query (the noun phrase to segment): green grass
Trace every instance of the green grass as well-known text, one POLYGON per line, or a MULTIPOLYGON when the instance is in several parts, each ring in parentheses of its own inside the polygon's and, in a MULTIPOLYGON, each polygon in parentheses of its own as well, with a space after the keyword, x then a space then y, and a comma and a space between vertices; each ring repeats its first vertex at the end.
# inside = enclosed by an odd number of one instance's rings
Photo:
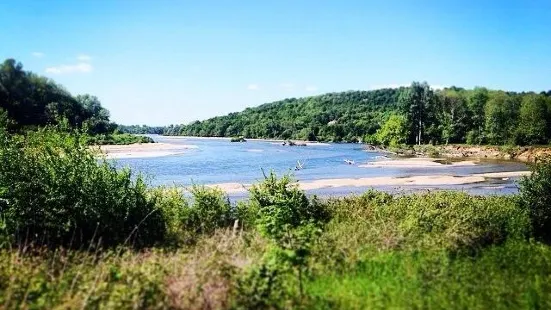
POLYGON ((551 307, 551 248, 541 244, 525 242, 516 242, 487 248, 475 256, 464 256, 452 257, 444 252, 406 252, 396 251, 374 255, 357 262, 352 270, 342 273, 329 273, 314 277, 305 285, 312 308, 371 309, 532 309, 542 309, 551 307))

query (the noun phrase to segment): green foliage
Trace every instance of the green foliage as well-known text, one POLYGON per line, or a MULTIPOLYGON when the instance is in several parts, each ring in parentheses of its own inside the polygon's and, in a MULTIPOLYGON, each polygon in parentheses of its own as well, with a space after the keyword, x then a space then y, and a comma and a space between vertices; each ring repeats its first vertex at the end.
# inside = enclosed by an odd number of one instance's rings
POLYGON ((349 272, 342 273, 329 269, 305 284, 305 289, 309 300, 304 302, 307 308, 318 309, 511 309, 534 309, 547 308, 551 303, 551 248, 543 245, 525 242, 508 242, 504 245, 488 247, 475 256, 461 256, 451 257, 444 252, 391 252, 377 253, 356 263, 349 272))
POLYGON ((210 188, 202 186, 193 186, 191 191, 193 198, 193 202, 189 207, 185 209, 183 223, 186 230, 199 234, 209 234, 213 233, 215 229, 232 226, 234 222, 234 218, 231 205, 228 198, 224 192, 217 188, 210 188))
POLYGON ((165 127, 159 126, 153 127, 145 125, 118 125, 117 129, 122 133, 135 134, 163 134, 164 130, 165 127))
POLYGON ((95 154, 88 149, 83 136, 63 132, 59 130, 40 130, 36 132, 30 132, 25 136, 12 136, 0 134, 0 200, 5 202, 2 212, 8 231, 14 242, 31 243, 44 243, 48 245, 86 246, 91 242, 103 245, 113 245, 134 241, 136 245, 147 245, 162 240, 165 235, 164 223, 156 209, 154 200, 148 198, 146 185, 140 175, 134 175, 128 170, 119 171, 111 164, 97 159, 95 154))
POLYGON ((364 143, 379 144, 439 144, 458 143, 479 144, 488 143, 498 145, 519 143, 520 144, 549 143, 551 138, 551 125, 547 112, 551 104, 547 93, 538 94, 495 91, 477 87, 469 90, 453 86, 439 90, 434 90, 426 83, 413 82, 410 86, 397 89, 384 89, 369 91, 350 91, 296 99, 291 98, 271 103, 267 103, 255 108, 248 108, 243 111, 183 125, 172 125, 165 128, 164 134, 171 135, 222 137, 267 138, 271 139, 346 142, 358 142, 361 137, 364 143), (403 122, 398 122, 396 117, 405 118, 403 122), (404 130, 396 123, 403 123, 404 130))
POLYGON ((405 144, 408 136, 409 136, 405 117, 398 115, 391 115, 389 118, 377 132, 374 136, 374 140, 381 145, 395 147, 405 144))
MULTIPOLYGON (((290 177, 286 176, 278 179, 272 171, 261 184, 253 186, 250 191, 251 195, 251 204, 258 211, 259 217, 257 224, 260 232, 273 241, 275 245, 269 258, 268 266, 280 263, 283 274, 290 269, 296 270, 300 295, 304 294, 302 288, 304 272, 314 239, 321 233, 321 225, 328 221, 329 215, 323 206, 315 199, 309 201, 304 192, 300 191, 296 185, 292 185, 290 177)), ((263 281, 279 281, 277 274, 267 273, 268 278, 263 281)), ((271 270, 264 263, 259 266, 260 270, 271 270)), ((273 292, 262 292, 271 296, 273 292)))
POLYGON ((548 105, 548 101, 545 97, 538 95, 528 95, 523 98, 520 109, 518 133, 518 143, 526 145, 542 144, 548 142, 548 120, 549 116, 548 105))
POLYGON ((319 254, 320 257, 332 257, 339 252, 334 251, 334 246, 338 246, 340 251, 353 258, 373 250, 434 250, 443 249, 454 252, 461 251, 472 252, 491 244, 499 244, 509 239, 521 239, 528 235, 530 228, 528 216, 524 209, 518 206, 511 197, 474 197, 462 193, 442 192, 395 197, 382 193, 370 192, 365 195, 334 200, 327 202, 333 218, 326 226, 319 249, 324 254, 319 254))
POLYGON ((467 135, 467 143, 472 144, 479 144, 483 143, 484 139, 485 113, 485 107, 489 98, 489 94, 487 88, 482 88, 476 87, 468 96, 468 106, 470 113, 472 124, 471 128, 467 135))
POLYGON ((147 136, 141 136, 132 134, 128 134, 124 133, 122 134, 116 133, 111 134, 101 134, 89 136, 87 138, 87 144, 92 145, 125 145, 139 143, 154 143, 153 139, 147 136))
POLYGON ((487 142, 494 145, 509 144, 513 143, 518 117, 519 102, 517 98, 508 95, 502 92, 497 92, 487 103, 485 112, 486 118, 485 129, 487 142))
POLYGON ((22 64, 17 62, 13 59, 7 59, 0 66, 0 109, 4 109, 8 114, 10 131, 18 131, 24 129, 31 129, 57 123, 62 119, 66 119, 72 128, 86 128, 89 134, 107 133, 112 132, 117 126, 109 122, 109 112, 101 106, 98 98, 88 95, 74 97, 61 86, 49 79, 24 70, 22 64))
POLYGON ((242 136, 238 136, 240 137, 232 137, 230 141, 231 142, 246 142, 245 138, 242 136))
POLYGON ((464 142, 470 121, 469 112, 467 104, 467 100, 463 91, 449 90, 444 90, 442 94, 441 102, 442 106, 442 112, 440 116, 441 135, 442 139, 445 144, 452 143, 460 143, 464 142))
POLYGON ((520 195, 519 200, 522 205, 526 207, 530 215, 534 236, 543 241, 551 242, 551 158, 547 157, 538 160, 531 168, 532 174, 522 179, 520 183, 520 195))
POLYGON ((318 141, 352 141, 367 134, 374 134, 379 127, 384 117, 384 113, 395 109, 399 91, 395 88, 370 91, 353 91, 302 98, 291 98, 272 103, 268 103, 255 108, 249 108, 239 113, 230 113, 229 115, 217 117, 203 121, 197 121, 187 125, 168 126, 163 134, 175 135, 221 137, 269 138, 318 141))
POLYGON ((284 239, 286 234, 289 230, 297 228, 303 225, 312 224, 318 224, 322 223, 328 219, 328 214, 321 204, 318 203, 317 200, 309 201, 304 192, 300 190, 297 186, 291 183, 290 177, 286 175, 278 179, 274 172, 270 172, 263 182, 253 186, 250 190, 250 195, 251 205, 258 210, 259 216, 257 223, 260 230, 264 235, 277 241, 284 239))
POLYGON ((409 135, 407 138, 409 144, 421 144, 425 142, 428 137, 426 132, 427 126, 434 118, 436 99, 433 91, 426 82, 423 83, 413 82, 410 87, 401 91, 399 99, 399 106, 402 112, 407 118, 408 131, 409 135))

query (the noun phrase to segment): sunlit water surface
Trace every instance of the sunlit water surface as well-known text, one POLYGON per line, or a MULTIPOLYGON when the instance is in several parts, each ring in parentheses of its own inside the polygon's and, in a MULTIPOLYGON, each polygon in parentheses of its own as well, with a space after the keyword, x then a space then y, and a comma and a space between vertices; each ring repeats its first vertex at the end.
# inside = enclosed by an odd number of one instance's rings
MULTIPOLYGON (((389 154, 365 151, 361 144, 322 144, 314 146, 296 147, 283 146, 279 143, 271 141, 248 141, 244 143, 232 143, 227 139, 213 139, 182 137, 167 137, 152 135, 155 141, 174 144, 194 145, 198 148, 187 150, 181 154, 168 156, 144 158, 129 158, 116 160, 118 166, 128 166, 147 175, 153 185, 171 185, 184 186, 192 184, 213 184, 233 182, 245 184, 257 182, 263 178, 262 169, 266 172, 272 170, 279 174, 292 173, 295 179, 304 180, 343 178, 358 178, 388 176, 393 177, 404 177, 420 175, 447 175, 466 176, 476 173, 501 172, 527 170, 526 164, 509 161, 484 161, 475 166, 450 166, 443 168, 362 168, 357 165, 379 160, 389 154), (295 172, 297 161, 302 163, 303 169, 295 172), (354 165, 345 164, 345 159, 355 161, 354 165)), ((449 189, 465 191, 474 194, 511 194, 517 192, 517 178, 494 178, 481 183, 462 185, 418 186, 381 186, 375 188, 387 191, 402 193, 439 189, 449 189)), ((367 191, 369 187, 339 187, 313 190, 308 193, 324 196, 337 196, 367 191)), ((244 194, 233 194, 232 196, 241 196, 244 194)))

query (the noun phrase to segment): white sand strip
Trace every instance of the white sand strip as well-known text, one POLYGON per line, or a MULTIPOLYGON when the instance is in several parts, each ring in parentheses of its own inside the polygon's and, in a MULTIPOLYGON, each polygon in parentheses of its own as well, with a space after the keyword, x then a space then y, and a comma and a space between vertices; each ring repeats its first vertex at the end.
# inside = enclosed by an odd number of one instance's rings
POLYGON ((142 158, 157 157, 173 155, 184 153, 186 150, 198 148, 194 145, 173 144, 165 143, 145 143, 143 144, 119 145, 105 145, 97 147, 97 146, 91 147, 99 150, 101 153, 105 154, 105 157, 109 159, 132 158, 142 158))
POLYGON ((475 176, 479 176, 487 178, 503 178, 516 177, 527 176, 531 174, 531 172, 529 171, 513 171, 511 172, 500 172, 488 173, 474 174, 475 176))
POLYGON ((410 159, 398 159, 382 160, 371 162, 365 164, 359 165, 359 167, 366 168, 382 168, 386 167, 397 168, 444 168, 452 166, 475 166, 478 162, 471 160, 452 162, 448 164, 442 163, 438 161, 446 161, 446 159, 432 158, 412 158, 410 159))
MULTIPOLYGON (((480 175, 473 175, 464 177, 448 175, 433 175, 431 176, 417 176, 400 178, 398 177, 381 177, 361 178, 355 179, 351 178, 333 179, 325 179, 310 181, 304 181, 298 183, 299 188, 303 190, 311 190, 325 188, 348 187, 361 187, 384 186, 406 186, 410 185, 419 186, 457 185, 463 185, 484 182, 486 178, 480 175)), ((241 193, 247 191, 251 186, 251 184, 229 183, 223 183, 219 184, 207 185, 210 187, 217 187, 228 193, 241 193)))

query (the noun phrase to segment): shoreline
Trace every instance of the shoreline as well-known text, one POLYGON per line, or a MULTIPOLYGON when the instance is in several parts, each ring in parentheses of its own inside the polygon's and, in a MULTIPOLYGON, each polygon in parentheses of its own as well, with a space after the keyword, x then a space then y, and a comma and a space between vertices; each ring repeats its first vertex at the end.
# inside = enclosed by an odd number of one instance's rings
POLYGON ((481 145, 449 144, 451 145, 416 145, 412 146, 408 149, 399 149, 394 152, 387 150, 398 156, 427 157, 442 157, 452 159, 468 158, 475 159, 488 159, 505 160, 523 162, 535 162, 538 158, 551 156, 551 146, 503 146, 481 145))

